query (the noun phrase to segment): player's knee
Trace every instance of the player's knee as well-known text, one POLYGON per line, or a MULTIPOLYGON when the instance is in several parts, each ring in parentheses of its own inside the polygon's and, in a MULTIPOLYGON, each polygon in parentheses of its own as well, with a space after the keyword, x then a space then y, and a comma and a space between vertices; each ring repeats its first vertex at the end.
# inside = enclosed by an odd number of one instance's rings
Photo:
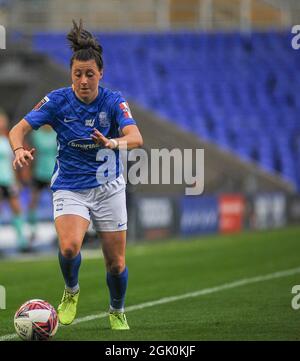
POLYGON ((117 275, 123 272, 124 268, 125 268, 125 264, 123 260, 119 260, 115 262, 112 262, 109 266, 109 272, 114 275, 117 275))
POLYGON ((69 246, 65 248, 61 249, 61 252, 64 257, 68 259, 71 259, 75 257, 78 253, 77 247, 70 245, 72 246, 69 246))

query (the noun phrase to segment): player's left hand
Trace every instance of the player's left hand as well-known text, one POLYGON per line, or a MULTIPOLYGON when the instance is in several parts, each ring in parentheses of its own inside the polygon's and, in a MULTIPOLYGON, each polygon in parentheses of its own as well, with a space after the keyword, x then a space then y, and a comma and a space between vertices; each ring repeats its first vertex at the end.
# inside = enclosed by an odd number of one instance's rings
POLYGON ((91 135, 92 140, 97 144, 103 144, 104 147, 109 149, 113 149, 115 148, 115 144, 109 139, 104 136, 98 129, 94 128, 93 131, 93 133, 91 135))

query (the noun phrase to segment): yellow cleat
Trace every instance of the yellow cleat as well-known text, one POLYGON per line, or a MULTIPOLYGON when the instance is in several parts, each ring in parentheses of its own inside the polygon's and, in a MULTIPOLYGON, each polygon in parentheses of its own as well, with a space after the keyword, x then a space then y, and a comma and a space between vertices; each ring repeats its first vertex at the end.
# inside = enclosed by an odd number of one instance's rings
POLYGON ((112 311, 109 312, 109 318, 112 331, 113 330, 126 330, 130 329, 124 312, 112 311))
POLYGON ((75 318, 76 314, 79 295, 79 291, 74 294, 69 292, 65 289, 64 292, 60 305, 59 305, 57 310, 59 321, 60 323, 64 325, 68 325, 72 323, 75 318))

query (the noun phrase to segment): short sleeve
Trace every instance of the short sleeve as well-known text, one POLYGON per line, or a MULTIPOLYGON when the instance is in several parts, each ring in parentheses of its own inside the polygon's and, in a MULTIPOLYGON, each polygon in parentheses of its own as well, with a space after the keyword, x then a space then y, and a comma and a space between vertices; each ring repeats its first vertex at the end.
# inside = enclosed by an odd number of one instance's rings
POLYGON ((55 117, 55 114, 57 110, 56 101, 55 103, 54 95, 50 93, 46 96, 38 103, 35 106, 28 114, 24 116, 24 119, 30 124, 32 128, 36 130, 40 127, 46 124, 48 124, 52 125, 55 117))
POLYGON ((120 129, 122 130, 125 126, 130 125, 136 125, 136 121, 134 120, 130 109, 128 104, 125 99, 121 96, 120 97, 119 96, 114 104, 114 112, 116 121, 118 124, 120 129))

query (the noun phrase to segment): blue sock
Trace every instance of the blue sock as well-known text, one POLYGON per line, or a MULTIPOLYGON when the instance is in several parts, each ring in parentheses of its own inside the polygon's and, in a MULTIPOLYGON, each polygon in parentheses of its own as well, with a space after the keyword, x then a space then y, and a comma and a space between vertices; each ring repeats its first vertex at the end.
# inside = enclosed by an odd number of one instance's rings
POLYGON ((126 266, 124 270, 121 274, 115 275, 107 271, 107 275, 106 279, 107 283, 110 293, 110 304, 111 308, 118 310, 124 310, 125 296, 127 287, 128 277, 128 270, 126 266))
POLYGON ((78 285, 78 277, 79 269, 81 262, 81 254, 79 251, 78 255, 71 259, 69 259, 63 256, 59 250, 58 258, 59 256, 59 261, 61 269, 65 282, 66 286, 69 288, 73 288, 78 285))

